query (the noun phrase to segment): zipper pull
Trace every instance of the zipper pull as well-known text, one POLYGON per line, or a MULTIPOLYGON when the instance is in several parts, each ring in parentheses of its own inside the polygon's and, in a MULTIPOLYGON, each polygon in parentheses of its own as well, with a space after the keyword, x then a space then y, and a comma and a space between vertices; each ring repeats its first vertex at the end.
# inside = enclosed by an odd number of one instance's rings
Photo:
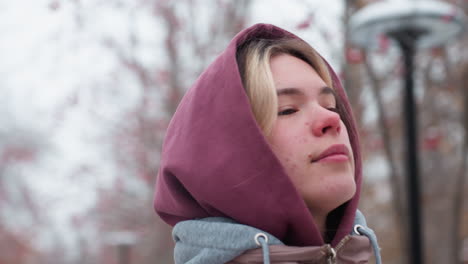
POLYGON ((336 252, 334 248, 333 248, 329 245, 327 245, 327 252, 328 250, 327 259, 327 264, 334 264, 338 263, 336 261, 336 252))

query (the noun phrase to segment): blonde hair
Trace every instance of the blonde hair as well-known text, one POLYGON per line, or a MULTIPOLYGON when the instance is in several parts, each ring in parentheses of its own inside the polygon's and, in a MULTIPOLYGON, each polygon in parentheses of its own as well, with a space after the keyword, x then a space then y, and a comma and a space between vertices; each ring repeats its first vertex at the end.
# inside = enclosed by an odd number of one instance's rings
POLYGON ((309 45, 303 41, 298 39, 253 39, 243 43, 238 47, 237 54, 237 58, 239 69, 245 90, 250 101, 251 108, 254 116, 259 126, 265 135, 269 135, 276 120, 278 103, 276 91, 270 66, 270 61, 272 57, 282 54, 288 54, 296 57, 308 63, 317 73, 329 87, 333 88, 332 80, 327 66, 319 54, 309 45))

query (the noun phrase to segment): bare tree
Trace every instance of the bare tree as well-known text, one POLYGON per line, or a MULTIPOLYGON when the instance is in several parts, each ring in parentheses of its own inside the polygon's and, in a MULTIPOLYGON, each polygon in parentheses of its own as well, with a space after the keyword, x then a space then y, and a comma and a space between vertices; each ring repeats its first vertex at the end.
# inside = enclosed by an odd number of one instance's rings
MULTIPOLYGON (((172 257, 173 246, 169 228, 151 211, 155 176, 159 165, 159 153, 166 128, 183 94, 195 80, 203 68, 226 46, 228 42, 244 25, 250 1, 198 1, 194 0, 174 1, 151 0, 138 2, 138 5, 128 9, 129 24, 133 27, 124 43, 107 37, 102 39, 103 45, 115 55, 120 65, 116 70, 134 77, 138 82, 140 98, 134 106, 117 120, 110 121, 107 126, 111 141, 109 152, 119 172, 116 176, 114 185, 109 188, 99 188, 99 203, 89 214, 96 222, 102 235, 117 230, 129 230, 139 237, 132 248, 133 253, 132 260, 136 263, 152 263, 156 260, 168 263, 172 257), (164 62, 152 66, 145 63, 149 58, 143 58, 137 54, 144 44, 144 38, 134 20, 142 10, 152 10, 154 25, 164 28, 162 46, 154 45, 155 54, 164 54, 151 60, 164 62), (200 23, 202 15, 210 18, 200 23)), ((103 244, 101 254, 108 255, 112 250, 103 244)))
POLYGON ((35 247, 33 242, 39 234, 39 227, 46 225, 46 218, 43 213, 41 204, 37 202, 31 189, 20 168, 34 165, 38 156, 45 150, 48 145, 40 130, 20 121, 11 110, 11 104, 7 101, 8 97, 3 97, 3 101, 0 107, 0 115, 2 118, 2 126, 0 129, 0 209, 0 247, 5 251, 1 254, 0 261, 23 263, 27 263, 29 257, 39 257, 39 251, 35 247))

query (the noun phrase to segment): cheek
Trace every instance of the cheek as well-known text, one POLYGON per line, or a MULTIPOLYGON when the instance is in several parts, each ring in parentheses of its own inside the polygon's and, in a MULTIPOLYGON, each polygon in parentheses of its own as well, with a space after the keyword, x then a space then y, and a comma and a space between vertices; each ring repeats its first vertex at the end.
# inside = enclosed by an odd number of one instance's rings
POLYGON ((279 129, 275 126, 267 140, 269 143, 271 148, 276 155, 279 159, 283 159, 283 156, 285 156, 285 160, 288 155, 289 154, 285 154, 288 139, 287 138, 287 132, 279 129))
POLYGON ((285 129, 280 129, 280 127, 275 127, 271 135, 268 139, 272 150, 291 179, 296 186, 301 180, 299 176, 299 179, 297 176, 302 174, 303 166, 302 162, 303 162, 307 159, 307 155, 304 148, 308 144, 309 140, 305 137, 300 135, 301 131, 296 127, 288 127, 285 129))
POLYGON ((270 143, 272 145, 287 151, 288 149, 292 149, 296 147, 301 144, 308 143, 310 139, 305 135, 308 128, 308 123, 304 126, 299 126, 298 122, 278 122, 273 128, 271 133, 268 139, 267 139, 270 143))
POLYGON ((344 141, 351 151, 350 156, 351 154, 351 160, 352 160, 351 164, 353 172, 353 176, 354 175, 355 165, 354 156, 354 152, 353 152, 349 136, 347 129, 342 120, 341 123, 341 124, 344 129, 341 131, 343 131, 342 136, 344 141))

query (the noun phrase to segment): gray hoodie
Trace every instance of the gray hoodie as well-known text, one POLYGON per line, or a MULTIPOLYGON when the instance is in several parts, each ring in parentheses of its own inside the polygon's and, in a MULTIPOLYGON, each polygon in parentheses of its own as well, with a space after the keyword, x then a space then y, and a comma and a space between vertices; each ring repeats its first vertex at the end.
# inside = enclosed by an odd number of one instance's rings
POLYGON ((350 236, 346 236, 334 249, 329 244, 319 247, 286 247, 280 240, 268 233, 253 227, 240 224, 228 218, 214 217, 180 222, 173 228, 173 238, 176 243, 174 258, 176 264, 211 264, 234 263, 271 263, 292 263, 368 263, 373 248, 376 263, 380 263, 380 255, 379 250, 374 232, 367 227, 364 216, 358 210, 355 220, 355 228, 350 236))

